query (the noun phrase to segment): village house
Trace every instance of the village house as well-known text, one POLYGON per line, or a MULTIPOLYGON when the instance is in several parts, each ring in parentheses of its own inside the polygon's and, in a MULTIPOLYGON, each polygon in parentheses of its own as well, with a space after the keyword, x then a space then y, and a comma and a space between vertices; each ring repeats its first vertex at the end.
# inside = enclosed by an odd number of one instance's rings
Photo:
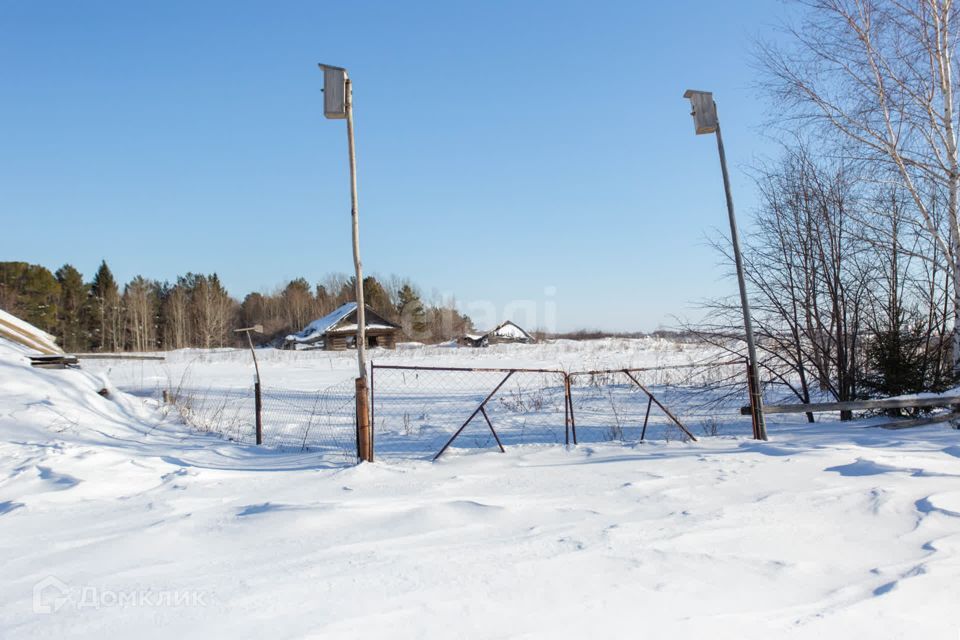
MULTIPOLYGON (((357 302, 351 302, 343 305, 325 316, 310 323, 300 332, 286 336, 283 345, 283 349, 310 349, 343 350, 356 347, 357 317, 357 302)), ((369 307, 365 305, 366 338, 368 347, 382 347, 392 349, 396 347, 397 334, 402 330, 400 326, 384 318, 369 307)))
POLYGON ((466 334, 459 339, 458 343, 464 346, 481 347, 487 346, 490 344, 513 343, 522 343, 527 344, 536 342, 535 338, 519 326, 513 322, 508 320, 502 323, 493 329, 487 332, 470 334, 466 334))

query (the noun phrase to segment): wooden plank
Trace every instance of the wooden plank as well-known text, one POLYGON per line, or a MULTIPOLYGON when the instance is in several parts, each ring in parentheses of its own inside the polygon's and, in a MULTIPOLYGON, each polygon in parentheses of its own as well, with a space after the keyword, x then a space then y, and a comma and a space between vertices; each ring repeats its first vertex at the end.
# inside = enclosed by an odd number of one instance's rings
POLYGON ((48 369, 62 369, 79 366, 78 360, 75 356, 65 355, 38 355, 36 356, 29 356, 33 367, 48 369))
POLYGON ((7 339, 27 347, 48 355, 62 354, 63 352, 54 344, 49 343, 44 337, 33 333, 24 328, 0 318, 0 336, 7 339))
MULTIPOLYGON (((940 396, 938 397, 908 398, 889 398, 842 402, 778 405, 763 405, 763 414, 777 414, 819 412, 852 411, 878 409, 921 408, 960 406, 960 396, 940 396)), ((750 415, 750 406, 743 406, 740 411, 741 415, 750 415)))
POLYGON ((74 354, 77 358, 95 360, 107 359, 128 360, 166 360, 166 355, 125 353, 105 352, 84 352, 74 354))

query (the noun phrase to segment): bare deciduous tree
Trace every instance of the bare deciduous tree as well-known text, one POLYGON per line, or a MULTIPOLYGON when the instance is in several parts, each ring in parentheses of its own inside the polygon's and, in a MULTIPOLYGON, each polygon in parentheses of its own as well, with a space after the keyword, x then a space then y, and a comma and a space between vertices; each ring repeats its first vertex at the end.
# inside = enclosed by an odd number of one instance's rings
POLYGON ((871 163, 876 177, 885 173, 902 187, 912 202, 908 223, 919 227, 937 247, 936 258, 943 261, 951 276, 951 313, 953 317, 952 358, 954 371, 960 373, 960 231, 958 227, 958 198, 960 194, 960 158, 957 139, 953 50, 957 43, 954 25, 958 16, 954 0, 799 0, 808 10, 801 24, 789 30, 791 44, 785 46, 761 45, 760 59, 767 72, 767 85, 789 116, 818 126, 820 130, 842 135, 847 156, 871 163))
POLYGON ((123 302, 127 340, 127 344, 130 349, 138 352, 149 351, 156 348, 156 303, 153 285, 141 276, 137 276, 124 287, 123 302))

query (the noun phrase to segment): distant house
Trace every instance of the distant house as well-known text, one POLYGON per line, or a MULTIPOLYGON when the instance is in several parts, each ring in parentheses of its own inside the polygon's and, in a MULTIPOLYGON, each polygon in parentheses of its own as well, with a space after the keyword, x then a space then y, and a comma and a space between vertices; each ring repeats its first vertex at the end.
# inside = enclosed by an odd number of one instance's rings
POLYGON ((462 346, 479 347, 483 347, 489 344, 486 334, 465 334, 456 341, 462 346))
POLYGON ((527 332, 516 324, 511 321, 505 321, 492 330, 482 333, 470 334, 466 334, 458 340, 459 344, 466 346, 479 347, 489 346, 489 344, 512 343, 533 343, 537 341, 527 332))
MULTIPOLYGON (((286 349, 310 349, 343 350, 356 347, 357 317, 357 303, 351 302, 343 305, 329 314, 310 323, 300 332, 286 336, 283 346, 286 349)), ((397 335, 402 327, 387 320, 365 305, 366 338, 368 347, 395 348, 397 335)))

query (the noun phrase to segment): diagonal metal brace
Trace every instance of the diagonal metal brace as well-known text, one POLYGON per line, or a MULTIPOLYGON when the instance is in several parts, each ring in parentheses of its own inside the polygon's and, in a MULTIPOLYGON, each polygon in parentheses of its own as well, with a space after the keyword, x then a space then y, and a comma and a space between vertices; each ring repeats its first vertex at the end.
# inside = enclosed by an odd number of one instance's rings
MULTIPOLYGON (((697 438, 680 422, 678 418, 671 413, 652 393, 631 374, 629 370, 623 369, 623 373, 629 377, 643 392, 647 394, 651 402, 655 403, 692 441, 696 442, 697 438)), ((648 412, 649 410, 649 403, 648 405, 648 412)))
MULTIPOLYGON (((476 416, 482 412, 486 418, 485 406, 517 370, 511 370, 480 404, 469 417, 444 445, 438 453, 434 456, 433 461, 437 460, 449 447, 460 434, 476 416)), ((503 448, 494 430, 494 435, 503 452, 503 448)), ((493 431, 493 427, 487 418, 491 430, 493 431)))
POLYGON ((645 439, 645 436, 647 429, 651 408, 653 401, 652 395, 648 401, 640 440, 642 443, 645 439))
POLYGON ((493 436, 494 437, 501 452, 505 454, 505 450, 499 438, 485 409, 486 408, 481 407, 481 412, 487 423, 493 436))
POLYGON ((569 421, 567 424, 569 430, 567 434, 566 444, 569 444, 569 436, 572 431, 573 443, 574 445, 578 445, 574 412, 573 399, 571 387, 571 380, 573 374, 566 373, 565 376, 565 396, 567 408, 567 414, 569 421))

